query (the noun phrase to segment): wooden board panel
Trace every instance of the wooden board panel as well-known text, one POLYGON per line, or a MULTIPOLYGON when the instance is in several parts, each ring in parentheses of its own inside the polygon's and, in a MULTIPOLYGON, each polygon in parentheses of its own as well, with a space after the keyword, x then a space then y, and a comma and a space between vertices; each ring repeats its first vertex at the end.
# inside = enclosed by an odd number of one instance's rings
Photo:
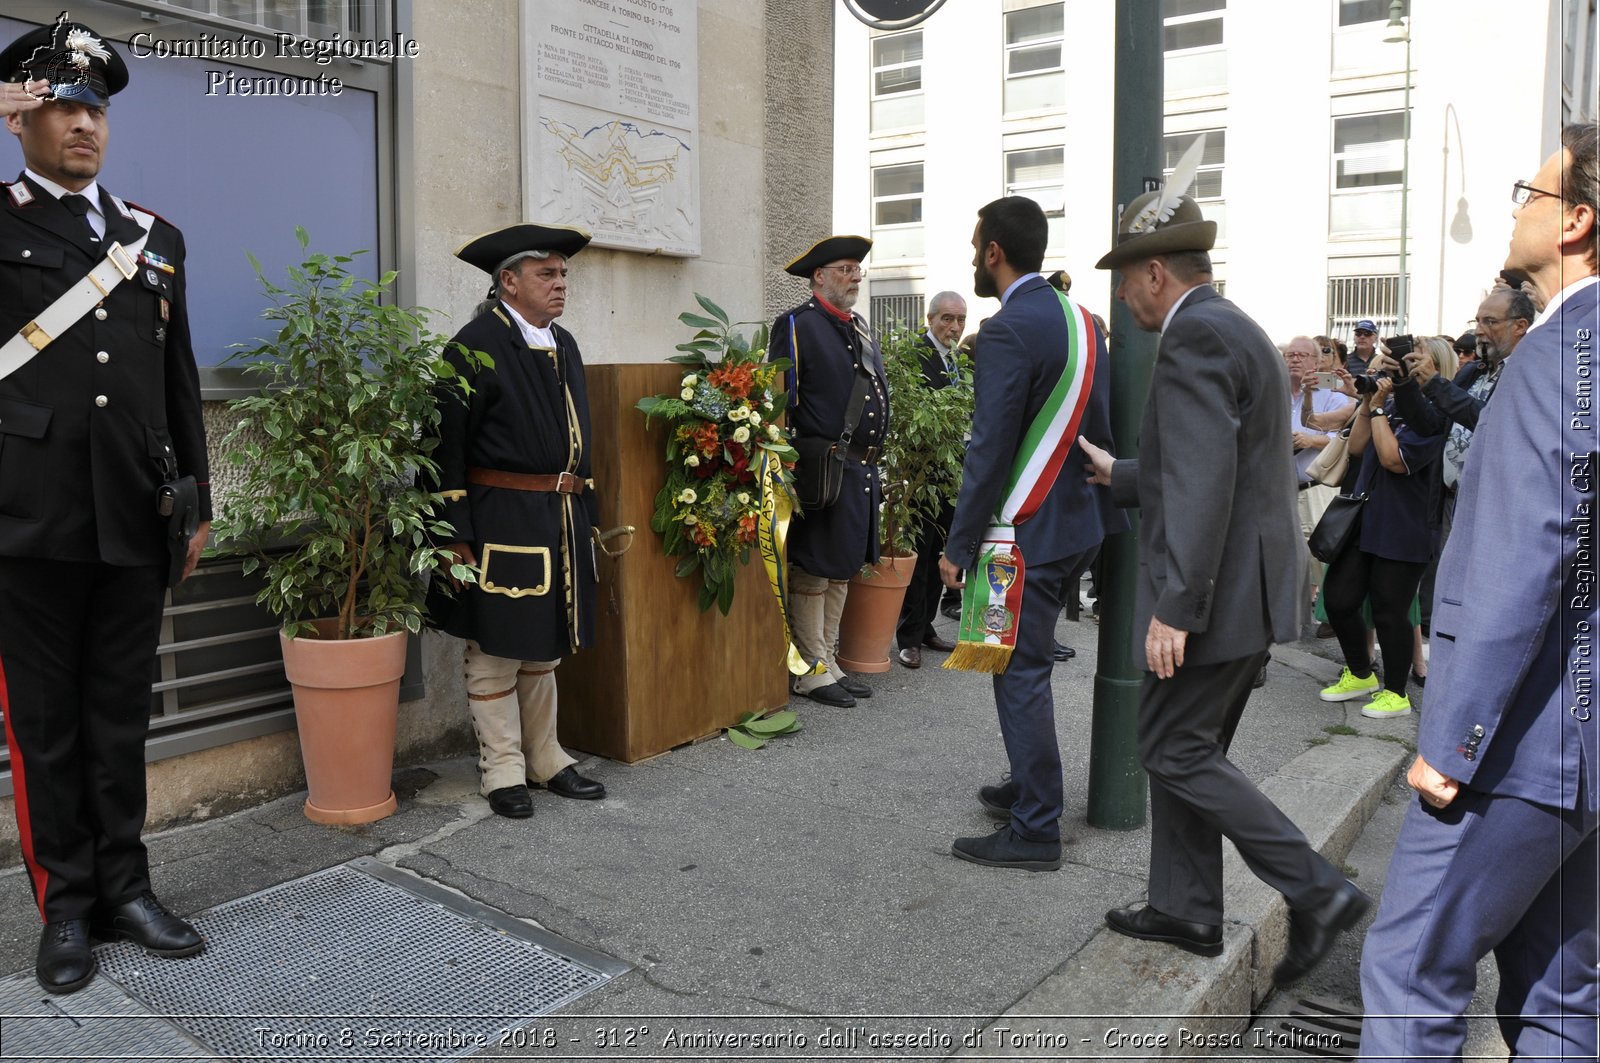
POLYGON ((642 397, 676 389, 682 370, 673 363, 586 367, 594 439, 592 461, 602 529, 628 523, 638 529, 632 549, 619 561, 601 558, 596 643, 563 662, 557 672, 560 694, 559 731, 564 745, 631 763, 731 725, 742 711, 778 707, 788 700, 781 621, 757 552, 741 574, 730 615, 698 611, 699 581, 674 576, 675 559, 662 553, 661 537, 649 529, 655 498, 664 483, 665 424, 657 420, 648 427, 634 404, 642 397))

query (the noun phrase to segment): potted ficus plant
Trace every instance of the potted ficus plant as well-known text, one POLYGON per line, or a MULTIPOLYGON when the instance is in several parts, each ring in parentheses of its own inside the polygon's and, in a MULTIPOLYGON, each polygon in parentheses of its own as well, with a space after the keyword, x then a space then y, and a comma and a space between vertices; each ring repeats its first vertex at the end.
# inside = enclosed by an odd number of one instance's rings
MULTIPOLYGON (((946 505, 952 505, 959 490, 966 439, 970 431, 973 399, 970 384, 957 383, 937 390, 926 386, 921 359, 932 352, 921 343, 921 333, 897 327, 890 330, 880 343, 892 408, 883 446, 884 501, 880 510, 881 560, 854 576, 841 622, 839 660, 850 671, 879 672, 889 669, 889 654, 904 596, 916 562, 916 530, 923 520, 935 520, 946 505)), ((957 381, 971 381, 970 363, 958 349, 955 353, 957 381)))
MULTIPOLYGON (((404 671, 406 637, 423 627, 424 574, 446 572, 458 579, 472 579, 472 571, 435 546, 453 541, 451 528, 434 517, 440 498, 417 486, 417 473, 431 471, 440 388, 460 379, 445 357, 450 341, 428 330, 425 309, 398 306, 389 297, 393 271, 372 282, 349 271, 353 256, 309 253, 307 232, 296 227, 304 262, 289 268, 285 287, 268 280, 254 256, 249 257, 270 303, 262 317, 280 324, 276 336, 232 356, 262 389, 229 405, 238 422, 222 443, 226 459, 238 470, 215 525, 218 547, 245 554, 244 571, 264 570, 264 585, 256 600, 281 620, 285 667, 292 686, 309 791, 307 817, 324 823, 361 823, 385 817, 396 808, 390 785, 400 678, 404 671)), ((462 351, 470 365, 487 359, 462 351)))

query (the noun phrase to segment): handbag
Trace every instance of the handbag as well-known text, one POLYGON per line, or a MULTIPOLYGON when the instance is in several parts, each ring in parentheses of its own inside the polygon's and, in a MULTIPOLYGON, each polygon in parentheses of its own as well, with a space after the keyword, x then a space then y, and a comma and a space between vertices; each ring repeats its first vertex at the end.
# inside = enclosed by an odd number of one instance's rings
POLYGON ((1307 476, 1313 482, 1332 487, 1341 487, 1347 473, 1349 464, 1348 441, 1351 425, 1347 424, 1343 429, 1333 435, 1327 444, 1307 468, 1307 476))
POLYGON ((1318 560, 1329 564, 1333 563, 1352 542, 1359 527, 1362 509, 1369 496, 1364 493, 1354 495, 1341 494, 1332 499, 1307 540, 1310 553, 1318 560))

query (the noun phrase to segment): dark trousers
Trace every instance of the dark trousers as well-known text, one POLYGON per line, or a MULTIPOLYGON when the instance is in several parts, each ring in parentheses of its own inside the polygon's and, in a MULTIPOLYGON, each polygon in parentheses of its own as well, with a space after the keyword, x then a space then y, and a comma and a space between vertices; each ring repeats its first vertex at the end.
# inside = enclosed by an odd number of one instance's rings
POLYGON ((1056 623, 1071 578, 1082 571, 1084 553, 1042 565, 1027 564, 1016 645, 1005 672, 993 678, 997 712, 1013 780, 1019 793, 1012 810, 1011 827, 1022 838, 1037 841, 1059 840, 1059 820, 1063 812, 1063 780, 1051 685, 1054 662, 1052 653, 1056 623))
POLYGON ((125 568, 103 564, 0 557, 0 702, 11 759, 20 842, 34 896, 44 921, 87 917, 98 901, 112 906, 130 900, 149 887, 147 855, 140 837, 146 810, 144 750, 164 590, 164 566, 125 568))
POLYGON ((936 520, 920 520, 914 541, 918 559, 910 579, 896 631, 897 646, 903 649, 922 645, 925 639, 934 633, 933 624, 938 615, 938 608, 943 587, 938 567, 954 511, 947 506, 936 520))
POLYGON ((1291 908, 1302 909, 1324 903, 1343 882, 1338 870, 1312 849, 1303 834, 1226 756, 1256 676, 1266 658, 1265 650, 1239 659, 1207 665, 1183 665, 1171 679, 1162 680, 1147 672, 1142 686, 1138 720, 1139 756, 1150 778, 1151 842, 1148 901, 1156 910, 1182 920, 1218 926, 1223 919, 1223 836, 1232 841, 1252 873, 1285 896, 1291 908))
POLYGON ((1331 563, 1324 580, 1324 604, 1328 619, 1339 640, 1349 670, 1361 679, 1371 674, 1374 667, 1367 650, 1365 626, 1360 612, 1363 601, 1370 601, 1372 619, 1385 663, 1385 688, 1404 696, 1411 666, 1413 638, 1408 612, 1427 564, 1388 560, 1371 555, 1351 545, 1331 563))
POLYGON ((1600 888, 1595 811, 1581 808, 1561 809, 1463 787, 1445 809, 1435 809, 1412 796, 1394 851, 1378 913, 1366 937, 1361 962, 1362 997, 1366 1013, 1361 1036, 1362 1059, 1404 1060, 1456 1058, 1462 1053, 1467 1031, 1466 1012, 1475 992, 1478 962, 1492 951, 1500 974, 1495 1010, 1512 1058, 1595 1059, 1600 987, 1594 975, 1600 956, 1596 925, 1600 888))

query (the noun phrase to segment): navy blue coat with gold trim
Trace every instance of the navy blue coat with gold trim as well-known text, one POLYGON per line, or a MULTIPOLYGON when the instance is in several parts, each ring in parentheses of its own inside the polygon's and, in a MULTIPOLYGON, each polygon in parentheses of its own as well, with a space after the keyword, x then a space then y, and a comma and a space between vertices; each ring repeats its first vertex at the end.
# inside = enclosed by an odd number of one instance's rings
MULTIPOLYGON (((208 462, 197 371, 187 321, 184 241, 178 229, 157 217, 143 252, 153 258, 35 357, 0 382, 0 555, 131 566, 166 564, 165 520, 157 511, 159 485, 175 475, 194 475, 200 484, 201 518, 211 519, 208 462)), ((0 342, 6 341, 94 268, 113 241, 128 245, 144 231, 102 187, 99 206, 107 224, 104 238, 95 243, 85 221, 25 176, 13 186, 0 182, 0 342)))
POLYGON ((453 339, 493 358, 494 368, 470 371, 456 353, 449 356, 471 383, 472 393, 464 398, 454 389, 442 390, 440 441, 434 455, 440 469, 437 489, 447 497, 442 515, 456 530, 455 540, 470 543, 482 569, 479 584, 450 595, 438 577, 430 587, 430 624, 458 637, 475 640, 486 653, 516 660, 553 661, 592 641, 597 578, 592 532, 597 515, 592 487, 576 495, 493 487, 468 482, 467 471, 474 467, 524 474, 573 473, 587 482, 591 474, 589 413, 583 363, 575 338, 557 324, 552 326, 558 349, 531 348, 503 307, 497 306, 467 324, 453 339))
MULTIPOLYGON (((887 427, 889 408, 881 355, 864 318, 854 313, 848 323, 826 310, 814 298, 775 319, 769 339, 769 359, 789 359, 787 424, 794 435, 839 439, 858 367, 864 366, 871 372, 871 384, 852 442, 865 447, 881 447, 887 427)), ((879 558, 879 507, 883 497, 878 465, 859 459, 846 462, 840 498, 835 505, 802 513, 792 525, 788 537, 788 560, 810 575, 845 580, 879 558)))

